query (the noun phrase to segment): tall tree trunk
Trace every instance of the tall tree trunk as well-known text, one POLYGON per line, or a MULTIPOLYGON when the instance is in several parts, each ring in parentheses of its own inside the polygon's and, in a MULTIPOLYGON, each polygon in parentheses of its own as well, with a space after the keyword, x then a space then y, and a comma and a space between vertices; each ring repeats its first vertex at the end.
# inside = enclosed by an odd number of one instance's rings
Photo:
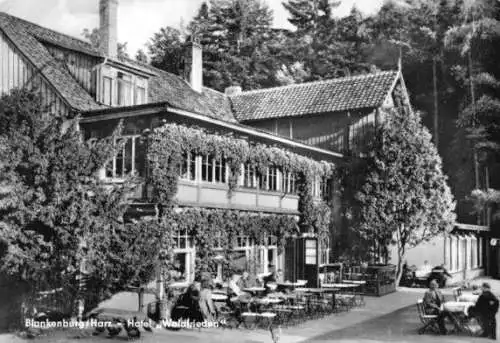
MULTIPOLYGON (((474 118, 476 114, 475 92, 473 77, 473 64, 472 53, 470 49, 468 53, 469 73, 470 93, 473 112, 474 118)), ((479 167, 479 163, 477 151, 474 145, 473 150, 474 167, 475 181, 475 188, 480 189, 479 167)), ((481 225, 481 215, 477 213, 476 218, 477 225, 481 225)))
POLYGON ((398 257, 396 273, 396 287, 399 286, 400 281, 402 277, 403 271, 403 264, 405 257, 406 252, 405 245, 401 238, 402 235, 401 235, 404 230, 404 224, 400 224, 402 225, 397 229, 397 253, 398 257))
POLYGON ((434 122, 433 128, 434 130, 434 141, 435 145, 438 150, 439 144, 439 119, 438 100, 437 77, 437 59, 434 55, 432 63, 433 81, 433 87, 434 109, 434 114, 433 118, 434 122))

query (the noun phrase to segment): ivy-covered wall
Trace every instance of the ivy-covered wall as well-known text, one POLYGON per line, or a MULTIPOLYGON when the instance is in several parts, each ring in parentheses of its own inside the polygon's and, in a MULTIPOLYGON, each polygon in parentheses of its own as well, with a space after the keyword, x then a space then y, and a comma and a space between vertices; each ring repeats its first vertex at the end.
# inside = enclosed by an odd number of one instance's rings
POLYGON ((158 216, 174 218, 172 226, 178 229, 188 230, 193 237, 197 254, 197 269, 209 269, 213 264, 214 250, 216 243, 217 232, 223 232, 226 239, 225 249, 229 250, 233 247, 232 238, 238 235, 253 237, 257 243, 263 241, 263 237, 273 236, 278 237, 278 246, 282 249, 286 237, 297 232, 297 226, 303 233, 312 233, 320 235, 324 233, 330 234, 331 214, 331 204, 315 199, 312 194, 312 185, 316 178, 331 178, 334 174, 334 165, 328 162, 314 160, 277 147, 271 147, 261 144, 253 144, 243 139, 213 134, 201 129, 169 123, 153 130, 148 137, 148 150, 147 159, 148 163, 147 184, 152 189, 150 201, 156 204, 158 211, 158 216), (262 174, 270 167, 277 167, 284 173, 294 173, 297 177, 297 187, 299 198, 299 217, 298 224, 293 216, 270 214, 265 215, 254 212, 228 211, 194 208, 182 211, 181 217, 175 210, 177 206, 175 198, 177 191, 181 164, 187 153, 198 155, 207 155, 222 159, 228 164, 230 172, 228 197, 238 186, 238 179, 242 164, 248 164, 256 170, 257 174, 262 174))

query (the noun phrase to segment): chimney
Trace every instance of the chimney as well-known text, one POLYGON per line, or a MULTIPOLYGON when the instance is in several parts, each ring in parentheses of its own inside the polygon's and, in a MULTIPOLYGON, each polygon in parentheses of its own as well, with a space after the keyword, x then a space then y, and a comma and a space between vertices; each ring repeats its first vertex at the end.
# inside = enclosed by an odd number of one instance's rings
POLYGON ((225 95, 230 96, 234 96, 238 95, 242 93, 242 88, 239 86, 236 85, 228 87, 225 90, 225 95))
POLYGON ((187 82, 191 85, 192 89, 200 93, 202 92, 203 84, 203 69, 202 48, 200 44, 192 41, 187 43, 185 47, 184 60, 184 77, 187 82))
POLYGON ((100 29, 100 43, 101 51, 108 57, 117 57, 118 45, 117 32, 118 10, 118 0, 100 0, 99 7, 100 29))

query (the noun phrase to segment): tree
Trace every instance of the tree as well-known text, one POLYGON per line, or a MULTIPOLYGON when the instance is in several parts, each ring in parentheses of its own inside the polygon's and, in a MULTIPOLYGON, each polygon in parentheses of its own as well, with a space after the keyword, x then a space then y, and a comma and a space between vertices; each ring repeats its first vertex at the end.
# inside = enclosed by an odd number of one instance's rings
MULTIPOLYGON (((95 28, 91 30, 88 29, 88 28, 84 28, 82 32, 82 36, 89 41, 93 48, 98 49, 100 48, 100 41, 101 43, 100 33, 99 29, 95 28)), ((117 56, 120 57, 124 58, 128 58, 130 57, 127 50, 127 42, 123 43, 119 42, 117 44, 117 56)))
POLYGON ((130 284, 150 281, 149 271, 157 260, 153 258, 138 262, 140 256, 152 257, 160 252, 161 237, 151 229, 138 232, 136 227, 124 225, 124 218, 127 208, 127 195, 135 184, 127 182, 123 187, 106 185, 96 177, 98 172, 109 160, 115 151, 114 139, 119 137, 115 134, 110 140, 97 140, 83 141, 74 119, 66 118, 60 114, 51 112, 50 106, 45 106, 37 89, 13 91, 0 99, 0 143, 0 235, 1 245, 5 247, 0 260, 0 273, 8 276, 15 282, 27 285, 26 296, 32 296, 39 291, 63 288, 68 312, 75 297, 86 297, 85 290, 79 290, 77 277, 86 263, 89 267, 87 272, 92 279, 100 281, 100 286, 112 292, 120 290, 130 284))
POLYGON ((189 39, 200 42, 204 50, 204 82, 209 87, 223 91, 227 87, 237 84, 246 89, 252 89, 280 85, 276 75, 281 66, 280 62, 277 57, 282 46, 280 39, 282 36, 281 32, 272 28, 273 17, 272 12, 265 3, 257 0, 210 0, 210 7, 205 3, 201 6, 197 15, 188 26, 189 39))
POLYGON ((365 20, 354 7, 349 16, 340 19, 334 18, 334 12, 341 2, 326 0, 290 0, 282 4, 290 14, 289 21, 298 28, 294 33, 290 34, 290 38, 287 43, 294 59, 286 65, 292 65, 297 62, 301 63, 309 74, 308 81, 332 78, 364 73, 371 69, 371 65, 367 63, 366 52, 369 37, 365 20))
POLYGON ((480 212, 491 206, 498 206, 498 194, 500 187, 498 176, 500 151, 500 85, 500 69, 497 62, 500 57, 497 47, 500 42, 500 5, 497 1, 484 0, 471 3, 463 9, 462 15, 465 20, 449 29, 445 38, 447 46, 450 50, 461 57, 454 66, 454 73, 462 88, 463 96, 462 106, 457 123, 463 136, 471 143, 473 156, 474 166, 475 185, 472 197, 476 202, 476 210, 480 212), (485 170, 487 175, 482 175, 485 170), (493 189, 484 190, 489 187, 493 189))
POLYGON ((137 52, 135 57, 136 61, 144 63, 148 63, 148 57, 145 52, 141 49, 140 48, 137 52))
POLYGON ((180 75, 182 71, 182 64, 184 49, 183 51, 184 39, 181 31, 171 27, 167 27, 165 28, 161 28, 159 32, 154 34, 149 43, 147 44, 149 53, 151 57, 151 64, 155 67, 177 75, 180 75))
POLYGON ((431 136, 421 123, 419 114, 395 110, 386 113, 384 122, 376 132, 370 154, 366 161, 364 180, 356 198, 359 209, 359 223, 357 227, 366 239, 376 243, 376 246, 384 248, 395 242, 397 249, 397 285, 401 277, 403 262, 408 249, 451 229, 455 219, 453 198, 441 168, 441 160, 435 147, 431 142, 431 136))

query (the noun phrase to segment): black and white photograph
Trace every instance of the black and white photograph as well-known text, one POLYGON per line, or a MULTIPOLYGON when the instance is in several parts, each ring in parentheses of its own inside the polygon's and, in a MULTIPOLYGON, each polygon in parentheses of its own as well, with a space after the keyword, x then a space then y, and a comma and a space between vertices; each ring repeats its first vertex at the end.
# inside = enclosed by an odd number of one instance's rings
POLYGON ((500 0, 0 0, 0 343, 102 343, 106 342, 257 343, 302 343, 317 342, 362 343, 478 343, 496 340, 500 290, 500 0))

